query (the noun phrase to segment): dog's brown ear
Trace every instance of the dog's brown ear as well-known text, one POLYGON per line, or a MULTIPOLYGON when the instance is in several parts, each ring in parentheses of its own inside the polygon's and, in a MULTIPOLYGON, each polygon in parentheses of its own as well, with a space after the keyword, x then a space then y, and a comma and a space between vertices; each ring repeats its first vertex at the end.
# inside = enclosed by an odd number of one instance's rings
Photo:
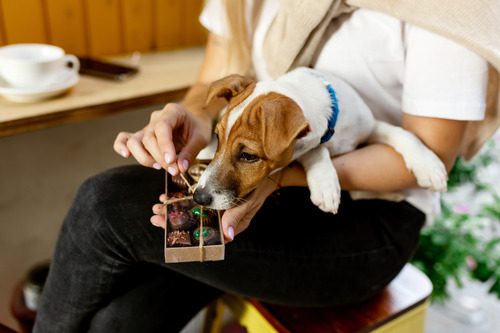
POLYGON ((247 87, 255 81, 251 78, 236 74, 233 74, 218 80, 210 84, 205 104, 206 105, 210 104, 214 99, 222 97, 229 101, 233 97, 237 95, 241 92, 247 87))
POLYGON ((261 121, 263 140, 263 144, 264 152, 269 159, 283 161, 287 165, 292 156, 295 141, 304 136, 311 130, 302 110, 297 103, 288 97, 274 93, 269 93, 261 105, 261 121))

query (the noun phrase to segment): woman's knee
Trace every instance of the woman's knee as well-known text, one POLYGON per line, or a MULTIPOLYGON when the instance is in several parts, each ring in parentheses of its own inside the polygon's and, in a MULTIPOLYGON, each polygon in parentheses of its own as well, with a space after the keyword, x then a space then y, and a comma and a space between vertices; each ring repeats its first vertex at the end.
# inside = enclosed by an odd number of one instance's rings
POLYGON ((163 174, 159 171, 137 165, 132 165, 113 168, 100 173, 87 179, 81 186, 78 191, 77 198, 82 197, 97 205, 102 202, 107 204, 125 200, 136 197, 139 193, 144 195, 152 191, 161 191, 163 186, 162 178, 163 174))
POLYGON ((84 181, 78 190, 72 205, 66 216, 61 233, 63 237, 69 235, 73 240, 77 239, 83 243, 100 241, 111 242, 126 242, 137 229, 143 230, 145 225, 149 224, 149 218, 151 214, 151 207, 155 202, 162 190, 162 175, 158 171, 138 166, 128 166, 111 169, 96 175, 84 181))

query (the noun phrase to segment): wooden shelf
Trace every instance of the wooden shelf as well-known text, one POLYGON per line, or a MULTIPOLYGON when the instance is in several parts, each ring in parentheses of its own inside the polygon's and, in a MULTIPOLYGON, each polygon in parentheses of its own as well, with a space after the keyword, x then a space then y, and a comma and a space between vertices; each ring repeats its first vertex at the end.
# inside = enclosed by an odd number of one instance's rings
MULTIPOLYGON (((0 137, 47 127, 99 117, 103 115, 125 111, 138 107, 159 103, 165 103, 180 99, 186 91, 188 87, 194 83, 201 65, 204 52, 204 48, 193 48, 181 50, 149 53, 142 55, 139 65, 140 73, 134 77, 123 82, 115 82, 82 75, 78 84, 65 95, 41 102, 27 104, 10 102, 0 96, 0 137)), ((115 57, 109 59, 123 62, 125 57, 115 57)))

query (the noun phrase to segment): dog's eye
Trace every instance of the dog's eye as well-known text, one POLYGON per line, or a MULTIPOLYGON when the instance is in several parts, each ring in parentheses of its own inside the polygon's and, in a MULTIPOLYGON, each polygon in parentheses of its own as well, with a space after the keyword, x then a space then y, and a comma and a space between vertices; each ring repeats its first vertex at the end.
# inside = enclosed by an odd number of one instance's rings
POLYGON ((261 159, 258 156, 250 154, 245 152, 241 152, 239 156, 240 161, 250 163, 256 162, 257 161, 261 159))

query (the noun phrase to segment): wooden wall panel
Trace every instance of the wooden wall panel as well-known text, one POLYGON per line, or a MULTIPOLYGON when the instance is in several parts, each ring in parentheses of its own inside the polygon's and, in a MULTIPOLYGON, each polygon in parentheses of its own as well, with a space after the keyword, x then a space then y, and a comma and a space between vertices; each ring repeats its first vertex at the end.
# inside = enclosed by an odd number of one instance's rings
POLYGON ((2 8, 4 19, 5 38, 7 43, 46 43, 48 42, 45 19, 45 14, 42 1, 38 0, 0 0, 0 4, 2 8))
POLYGON ((206 32, 202 25, 199 22, 199 16, 203 7, 204 1, 200 0, 184 0, 183 3, 183 8, 181 12, 183 20, 182 35, 182 46, 191 46, 203 44, 206 40, 206 32))
POLYGON ((88 47, 89 54, 95 56, 104 55, 121 54, 124 50, 121 35, 120 2, 119 0, 84 0, 87 25, 88 47))
POLYGON ((154 24, 153 15, 153 0, 122 0, 123 33, 124 43, 124 52, 145 51, 153 49, 154 45, 153 28, 154 24))
POLYGON ((55 44, 63 48, 69 53, 97 56, 118 54, 126 52, 141 51, 143 52, 187 47, 204 44, 206 40, 206 33, 198 20, 204 1, 200 0, 0 0, 0 44, 34 42, 55 44))
POLYGON ((183 21, 181 13, 185 0, 155 0, 154 4, 155 22, 155 44, 157 49, 169 49, 178 48, 182 42, 182 31, 183 21))
POLYGON ((79 55, 86 54, 87 50, 85 31, 83 4, 81 0, 45 0, 47 11, 50 43, 64 48, 66 52, 79 55))
POLYGON ((0 46, 1 46, 5 44, 4 29, 4 20, 3 16, 2 5, 0 1, 0 46))

